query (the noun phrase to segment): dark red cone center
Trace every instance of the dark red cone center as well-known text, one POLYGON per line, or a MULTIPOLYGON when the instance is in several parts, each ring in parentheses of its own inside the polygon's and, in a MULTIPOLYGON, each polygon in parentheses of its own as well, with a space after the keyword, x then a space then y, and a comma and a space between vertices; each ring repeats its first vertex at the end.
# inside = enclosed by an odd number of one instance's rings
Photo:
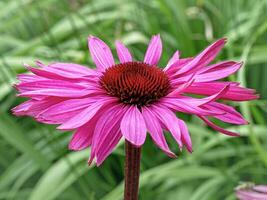
POLYGON ((169 79, 165 73, 158 67, 149 65, 141 62, 128 62, 126 63, 118 64, 111 67, 106 70, 103 75, 100 79, 100 83, 110 96, 114 96, 119 98, 120 102, 127 104, 134 104, 140 107, 140 106, 147 105, 151 103, 156 101, 162 97, 167 95, 170 88, 170 83, 169 79))

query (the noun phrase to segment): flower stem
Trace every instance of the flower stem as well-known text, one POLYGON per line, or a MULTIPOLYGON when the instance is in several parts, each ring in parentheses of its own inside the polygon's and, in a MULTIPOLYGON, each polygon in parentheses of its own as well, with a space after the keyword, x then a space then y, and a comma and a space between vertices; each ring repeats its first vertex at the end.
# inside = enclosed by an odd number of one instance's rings
POLYGON ((136 147, 126 140, 125 141, 125 155, 126 153, 125 160, 125 181, 124 196, 124 200, 138 200, 138 190, 139 184, 140 166, 141 152, 141 148, 137 147, 136 147))

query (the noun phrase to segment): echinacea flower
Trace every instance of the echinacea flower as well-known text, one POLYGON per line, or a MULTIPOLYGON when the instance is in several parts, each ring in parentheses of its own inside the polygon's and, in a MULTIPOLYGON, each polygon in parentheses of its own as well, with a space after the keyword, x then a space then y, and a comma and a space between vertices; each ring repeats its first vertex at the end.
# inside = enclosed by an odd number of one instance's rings
POLYGON ((164 136, 163 130, 169 131, 178 144, 181 150, 184 145, 188 151, 192 153, 192 145, 190 136, 185 122, 174 114, 180 112, 196 115, 214 129, 227 135, 235 136, 239 134, 224 129, 216 125, 207 118, 212 117, 224 122, 241 125, 248 123, 234 108, 216 100, 222 99, 236 101, 246 101, 258 98, 254 90, 241 87, 238 82, 217 81, 234 73, 241 67, 242 63, 233 61, 223 61, 216 64, 210 64, 225 45, 226 39, 220 39, 209 46, 194 58, 180 58, 178 50, 172 56, 164 69, 157 67, 162 51, 162 43, 159 35, 154 35, 150 42, 143 61, 134 61, 130 52, 121 42, 116 41, 116 49, 120 63, 116 64, 110 49, 103 41, 91 35, 88 39, 89 49, 93 60, 97 68, 94 70, 77 64, 65 63, 54 63, 47 65, 37 62, 38 68, 26 66, 33 74, 21 74, 17 76, 20 82, 15 86, 19 92, 18 96, 30 98, 29 100, 14 108, 13 112, 19 116, 24 115, 33 116, 38 122, 61 125, 57 129, 75 131, 69 145, 70 150, 81 150, 91 146, 91 154, 89 162, 96 161, 97 165, 101 164, 123 137, 134 146, 139 147, 144 144, 147 132, 158 147, 171 157, 176 155, 169 148, 164 136), (195 98, 187 94, 195 94, 205 96, 201 98, 195 98))
POLYGON ((236 188, 236 197, 240 200, 267 200, 267 186, 265 185, 256 185, 253 183, 244 183, 236 188))

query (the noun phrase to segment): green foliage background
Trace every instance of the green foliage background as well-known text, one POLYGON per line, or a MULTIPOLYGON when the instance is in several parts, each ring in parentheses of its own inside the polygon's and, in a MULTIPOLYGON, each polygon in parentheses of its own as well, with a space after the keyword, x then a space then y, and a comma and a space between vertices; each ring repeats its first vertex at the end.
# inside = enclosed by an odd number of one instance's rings
POLYGON ((118 200, 122 198, 124 152, 122 143, 104 163, 100 168, 86 166, 90 150, 71 152, 66 147, 72 133, 60 133, 52 126, 40 124, 28 117, 17 118, 11 115, 10 109, 24 100, 17 98, 12 85, 15 81, 16 74, 25 72, 23 63, 33 64, 34 60, 39 59, 45 62, 60 61, 74 62, 94 67, 87 50, 87 36, 91 34, 102 38, 114 49, 114 41, 119 38, 129 47, 136 59, 142 60, 147 44, 152 34, 160 33, 164 43, 164 50, 160 65, 164 66, 167 60, 176 49, 182 50, 182 57, 195 55, 216 38, 228 37, 228 44, 217 60, 230 59, 245 61, 244 68, 228 80, 240 81, 242 85, 254 88, 262 95, 260 100, 240 104, 230 103, 239 109, 251 123, 247 126, 226 127, 240 132, 243 137, 233 138, 222 135, 206 127, 194 117, 182 116, 188 123, 192 137, 194 151, 192 155, 186 152, 178 153, 178 149, 172 139, 168 137, 171 148, 179 155, 178 159, 170 159, 152 144, 149 137, 143 148, 142 164, 141 168, 140 199, 169 200, 179 199, 194 200, 234 200, 234 187, 241 181, 252 181, 258 184, 267 184, 267 122, 266 118, 267 78, 267 0, 261 0, 118 0, 0 0, 0 199, 13 199, 48 200, 57 199, 76 200, 83 199, 118 200))

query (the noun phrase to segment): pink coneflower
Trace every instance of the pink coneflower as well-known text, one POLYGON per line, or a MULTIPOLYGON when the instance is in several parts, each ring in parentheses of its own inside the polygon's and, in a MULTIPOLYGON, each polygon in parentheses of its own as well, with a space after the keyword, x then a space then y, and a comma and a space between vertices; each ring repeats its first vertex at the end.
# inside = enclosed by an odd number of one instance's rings
POLYGON ((240 200, 267 200, 267 186, 265 185, 256 185, 252 183, 246 183, 242 185, 241 185, 236 188, 236 197, 240 200))
POLYGON ((91 161, 95 158, 97 165, 101 164, 112 151, 120 140, 123 137, 132 144, 139 147, 144 143, 148 132, 156 145, 171 157, 175 157, 174 153, 170 150, 164 137, 163 130, 169 131, 181 149, 184 144, 188 151, 192 152, 192 143, 185 122, 176 116, 174 112, 181 112, 196 115, 214 129, 228 135, 237 136, 238 134, 219 127, 210 121, 207 117, 213 117, 228 123, 237 124, 247 124, 246 120, 232 107, 215 100, 222 99, 237 101, 252 100, 258 98, 254 90, 241 87, 236 82, 216 81, 230 75, 237 71, 243 64, 233 61, 225 61, 210 65, 211 61, 215 58, 226 42, 226 39, 220 39, 208 47, 197 56, 193 58, 179 58, 179 51, 175 52, 163 70, 156 65, 161 57, 162 47, 160 36, 156 35, 152 37, 143 61, 134 61, 128 49, 120 42, 116 41, 116 49, 120 63, 116 65, 110 49, 103 41, 96 37, 90 35, 88 42, 90 52, 97 69, 93 70, 81 65, 68 63, 54 63, 47 65, 37 62, 39 68, 25 67, 34 74, 21 74, 17 76, 21 82, 15 86, 19 92, 18 96, 31 98, 13 109, 16 115, 28 115, 33 117, 38 121, 50 124, 60 124, 59 130, 76 130, 68 146, 72 150, 81 150, 91 146, 91 161), (198 94, 208 96, 204 98, 193 98, 186 94, 198 94))
MULTIPOLYGON (((236 72, 243 64, 233 61, 225 61, 214 64, 210 64, 224 46, 226 39, 221 39, 212 44, 194 58, 179 58, 179 51, 175 52, 164 69, 159 68, 158 64, 162 51, 161 37, 157 35, 151 39, 143 61, 134 61, 128 49, 120 42, 116 41, 116 49, 120 63, 116 65, 110 49, 103 41, 96 37, 90 36, 88 42, 90 52, 97 69, 93 70, 81 65, 68 63, 54 63, 47 65, 37 62, 39 68, 27 67, 33 74, 27 74, 17 75, 21 82, 15 86, 21 94, 17 95, 31 99, 13 109, 15 115, 28 115, 33 117, 38 121, 50 124, 60 124, 59 130, 76 130, 69 144, 69 148, 73 150, 81 150, 91 146, 90 164, 94 159, 98 167, 113 150, 123 136, 126 141, 126 168, 136 168, 133 173, 127 176, 137 180, 140 167, 134 166, 140 159, 140 148, 144 143, 148 133, 157 146, 165 152, 169 157, 175 157, 174 153, 170 150, 164 136, 163 130, 169 131, 181 149, 185 146, 188 151, 192 153, 192 145, 190 136, 185 122, 174 114, 180 112, 196 115, 208 125, 218 131, 231 136, 237 136, 238 134, 224 129, 211 122, 207 117, 212 117, 228 123, 237 124, 247 124, 246 120, 232 107, 216 101, 222 99, 237 101, 246 101, 258 98, 254 90, 241 87, 237 82, 218 81, 236 72), (194 94, 207 96, 198 99, 187 95, 194 94)), ((136 193, 136 188, 127 189, 131 193, 136 193)))

